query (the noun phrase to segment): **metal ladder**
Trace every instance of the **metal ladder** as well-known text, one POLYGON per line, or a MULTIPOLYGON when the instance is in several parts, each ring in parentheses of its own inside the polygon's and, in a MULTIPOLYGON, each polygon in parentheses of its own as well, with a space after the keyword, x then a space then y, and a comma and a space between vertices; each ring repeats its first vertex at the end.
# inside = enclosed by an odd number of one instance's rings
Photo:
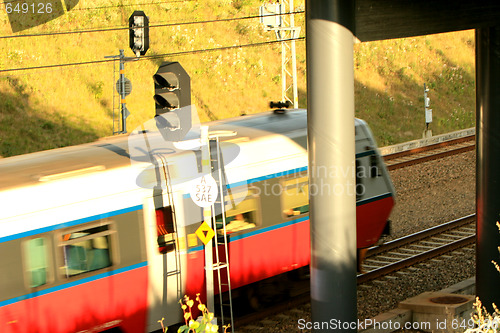
MULTIPOLYGON (((167 246, 172 246, 174 250, 175 264, 173 269, 165 272, 165 279, 171 276, 176 276, 177 295, 176 299, 181 299, 182 295, 181 284, 181 268, 180 247, 178 241, 178 231, 177 220, 175 210, 175 206, 173 200, 173 193, 170 178, 171 180, 168 164, 165 157, 160 154, 158 155, 162 164, 163 175, 165 180, 165 184, 169 205, 171 211, 173 232, 169 233, 171 238, 164 241, 167 246)), ((165 267, 168 268, 166 259, 168 254, 165 254, 165 267)))
POLYGON ((222 243, 224 250, 224 261, 221 261, 219 250, 219 239, 216 224, 216 217, 215 210, 212 210, 212 218, 214 223, 216 234, 214 238, 215 250, 216 254, 215 258, 215 262, 212 267, 213 270, 217 271, 217 281, 219 294, 221 326, 227 325, 226 317, 229 316, 230 322, 230 332, 234 332, 234 323, 232 301, 232 297, 228 245, 228 240, 225 221, 225 202, 224 200, 226 192, 226 181, 224 169, 224 165, 220 148, 220 142, 218 136, 214 140, 209 140, 210 150, 210 159, 212 170, 216 170, 216 172, 211 172, 218 186, 219 192, 218 200, 213 205, 218 205, 221 209, 222 225, 222 243), (227 288, 228 296, 228 303, 224 303, 223 296, 223 288, 227 288), (220 271, 225 270, 225 275, 220 271), (224 283, 221 278, 226 278, 224 283), (228 308, 225 313, 224 308, 228 308), (211 153, 215 150, 215 154, 211 153))

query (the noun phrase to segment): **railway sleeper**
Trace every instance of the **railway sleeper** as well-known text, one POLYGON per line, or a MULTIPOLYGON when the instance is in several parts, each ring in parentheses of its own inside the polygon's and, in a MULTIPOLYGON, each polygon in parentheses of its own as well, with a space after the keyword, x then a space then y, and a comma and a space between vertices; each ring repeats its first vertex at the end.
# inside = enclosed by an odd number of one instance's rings
MULTIPOLYGON (((413 244, 410 246, 423 249, 427 250, 435 248, 434 246, 429 246, 421 244, 413 244)), ((418 251, 421 252, 423 251, 418 251)))
POLYGON ((422 241, 422 244, 428 244, 432 246, 433 247, 438 247, 443 245, 447 245, 446 244, 451 242, 448 241, 444 242, 440 241, 429 240, 425 241, 422 241))
POLYGON ((448 235, 453 236, 451 237, 456 237, 460 235, 461 236, 469 236, 474 234, 475 233, 468 230, 450 230, 448 235))
POLYGON ((475 229, 474 231, 470 230, 457 230, 452 232, 455 234, 457 234, 463 236, 468 236, 476 234, 475 233, 475 229))
POLYGON ((400 260, 400 258, 391 257, 385 256, 377 256, 374 258, 379 259, 388 260, 390 262, 396 262, 400 260))
MULTIPOLYGON (((393 263, 398 261, 399 260, 391 261, 385 261, 369 258, 371 259, 368 259, 364 262, 374 263, 384 265, 394 264, 393 263)), ((366 264, 363 265, 366 266, 366 264)))
POLYGON ((443 254, 445 255, 441 255, 440 258, 447 259, 452 259, 455 257, 447 254, 443 254))
MULTIPOLYGON (((380 278, 382 279, 372 280, 373 285, 374 284, 383 285, 387 284, 388 281, 384 279, 380 278)), ((386 276, 382 277, 385 278, 386 278, 386 276)))
POLYGON ((432 262, 437 263, 439 264, 443 262, 443 259, 434 258, 429 260, 432 262))
POLYGON ((420 253, 423 251, 409 248, 401 248, 397 250, 403 252, 412 253, 408 256, 410 256, 416 253, 420 253))
POLYGON ((449 234, 445 235, 442 235, 438 237, 434 237, 433 240, 435 240, 443 242, 451 242, 462 238, 464 237, 454 235, 450 235, 449 234))
MULTIPOLYGON (((399 252, 393 251, 387 253, 394 256, 399 256, 405 258, 407 258, 411 256, 411 254, 399 252)), ((413 251, 409 251, 413 253, 415 252, 413 251)))
POLYGON ((419 268, 412 266, 408 266, 410 267, 406 267, 406 270, 412 271, 414 272, 419 270, 419 268))

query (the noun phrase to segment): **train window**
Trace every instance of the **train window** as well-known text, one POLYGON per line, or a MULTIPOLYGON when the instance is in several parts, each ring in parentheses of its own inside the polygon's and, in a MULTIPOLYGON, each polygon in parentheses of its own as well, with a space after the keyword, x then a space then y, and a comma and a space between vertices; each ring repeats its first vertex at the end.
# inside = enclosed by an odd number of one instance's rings
POLYGON ((25 259, 25 268, 27 275, 27 279, 29 287, 33 288, 41 286, 47 283, 49 271, 48 259, 47 250, 47 240, 44 238, 35 238, 25 241, 23 244, 24 248, 23 248, 25 259))
POLYGON ((72 277, 84 273, 101 269, 112 265, 111 252, 111 243, 110 245, 112 231, 109 223, 101 224, 96 226, 79 229, 74 229, 61 235, 61 243, 63 251, 63 256, 64 264, 62 268, 66 277, 72 277))
POLYGON ((165 253, 173 251, 175 248, 175 239, 174 220, 172 208, 169 206, 156 209, 157 236, 158 249, 160 253, 165 253))
POLYGON ((359 159, 356 159, 355 163, 356 167, 356 177, 355 175, 356 183, 356 199, 359 200, 362 196, 362 190, 364 187, 362 180, 364 174, 364 170, 359 159))
MULTIPOLYGON (((227 195, 225 196, 226 208, 225 218, 226 232, 228 234, 247 229, 252 228, 260 224, 258 212, 258 196, 253 188, 235 189, 229 190, 227 195)), ((220 214, 216 216, 216 227, 219 234, 223 233, 222 215, 220 214)))
POLYGON ((282 189, 283 189, 281 198, 282 200, 282 208, 283 216, 286 218, 292 217, 297 215, 301 215, 309 212, 309 191, 308 178, 306 174, 302 174, 297 177, 291 178, 287 178, 282 181, 282 189))
POLYGON ((378 159, 376 155, 372 155, 371 157, 370 155, 370 177, 374 178, 377 177, 381 176, 380 169, 379 171, 378 159))

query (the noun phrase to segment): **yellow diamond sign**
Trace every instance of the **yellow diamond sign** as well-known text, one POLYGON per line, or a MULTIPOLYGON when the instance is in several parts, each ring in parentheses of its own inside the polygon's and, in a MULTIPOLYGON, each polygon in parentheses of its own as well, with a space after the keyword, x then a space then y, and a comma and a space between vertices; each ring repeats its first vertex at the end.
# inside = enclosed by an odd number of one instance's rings
POLYGON ((205 245, 214 237, 215 233, 213 229, 204 221, 196 231, 195 233, 200 239, 203 243, 205 245))

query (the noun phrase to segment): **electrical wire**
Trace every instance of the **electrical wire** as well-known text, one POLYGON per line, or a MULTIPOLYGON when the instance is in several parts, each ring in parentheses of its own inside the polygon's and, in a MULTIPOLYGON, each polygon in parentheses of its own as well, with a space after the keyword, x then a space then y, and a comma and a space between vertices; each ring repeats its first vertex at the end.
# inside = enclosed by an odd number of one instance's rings
MULTIPOLYGON (((197 1, 195 0, 169 0, 171 1, 154 2, 146 3, 126 4, 114 5, 98 7, 75 8, 71 9, 72 10, 93 10, 111 8, 116 8, 134 6, 145 6, 159 4, 165 4, 181 2, 188 2, 197 1)), ((25 1, 27 0, 5 0, 7 1, 0 2, 0 5, 4 5, 17 2, 25 1)))
MULTIPOLYGON (((129 30, 131 28, 127 26, 128 27, 104 28, 82 30, 68 31, 54 32, 34 34, 14 35, 6 36, 0 36, 0 39, 18 38, 27 37, 56 36, 54 35, 80 34, 87 33, 104 32, 125 30, 129 30)), ((249 16, 241 17, 212 20, 194 21, 186 22, 168 23, 150 24, 149 27, 152 28, 164 27, 189 25, 200 24, 213 23, 226 22, 259 18, 262 17, 259 15, 249 16)), ((267 16, 277 16, 295 14, 301 14, 306 11, 297 11, 289 13, 281 14, 273 14, 267 16)))
MULTIPOLYGON (((73 8, 72 11, 79 10, 79 11, 88 10, 94 10, 112 8, 128 7, 133 6, 144 6, 162 4, 166 4, 184 2, 188 2, 197 1, 195 0, 171 0, 167 1, 157 2, 144 3, 130 4, 126 4, 110 6, 95 7, 79 8, 73 8)), ((19 0, 14 0, 17 1, 19 0)))
MULTIPOLYGON (((203 49, 184 51, 175 52, 156 55, 146 56, 142 56, 136 60, 142 60, 153 59, 177 56, 182 56, 201 53, 218 51, 242 48, 251 47, 255 47, 280 43, 294 40, 299 41, 305 40, 305 37, 294 38, 286 39, 278 41, 269 41, 256 43, 244 44, 220 47, 207 49, 203 49)), ((94 64, 101 64, 115 61, 120 58, 110 59, 81 62, 49 65, 29 67, 19 68, 4 69, 0 69, 0 74, 2 73, 15 72, 29 70, 35 70, 53 68, 75 66, 89 65, 94 64)))

